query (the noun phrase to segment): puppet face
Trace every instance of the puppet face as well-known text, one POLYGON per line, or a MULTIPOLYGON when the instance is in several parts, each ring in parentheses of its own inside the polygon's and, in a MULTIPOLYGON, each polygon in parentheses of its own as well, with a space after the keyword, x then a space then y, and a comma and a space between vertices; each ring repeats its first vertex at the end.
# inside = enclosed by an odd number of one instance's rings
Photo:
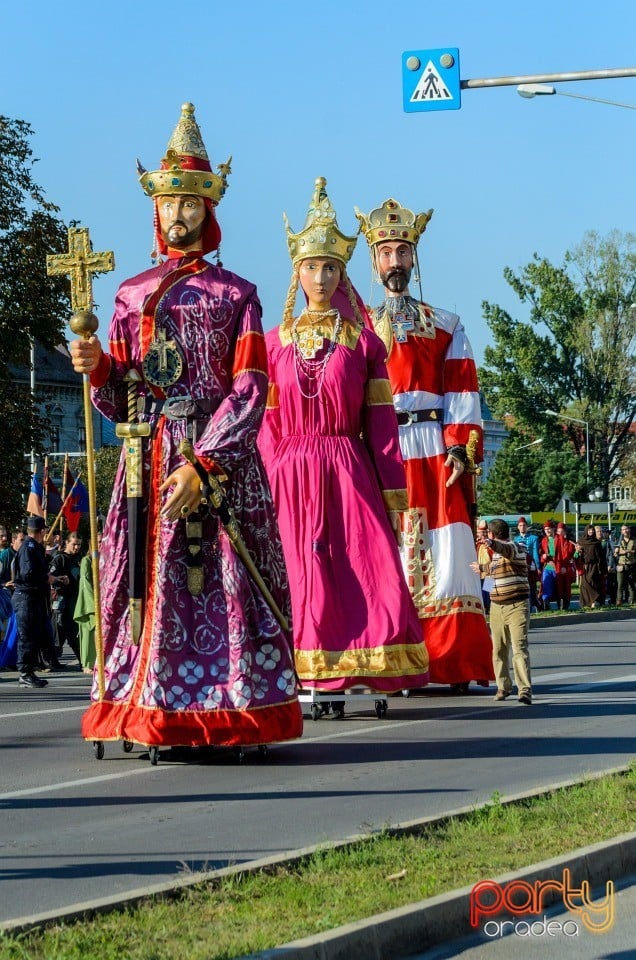
POLYGON ((342 269, 339 261, 331 258, 315 257, 302 260, 299 267, 299 279, 303 290, 307 297, 310 304, 326 304, 330 302, 341 278, 342 269))
POLYGON ((375 250, 376 264, 382 284, 392 293, 401 294, 407 289, 413 266, 413 249, 412 244, 398 241, 388 241, 377 245, 375 250))
POLYGON ((193 195, 166 195, 157 197, 157 207, 162 235, 165 242, 173 248, 187 250, 196 245, 200 239, 206 214, 206 207, 203 198, 193 195))

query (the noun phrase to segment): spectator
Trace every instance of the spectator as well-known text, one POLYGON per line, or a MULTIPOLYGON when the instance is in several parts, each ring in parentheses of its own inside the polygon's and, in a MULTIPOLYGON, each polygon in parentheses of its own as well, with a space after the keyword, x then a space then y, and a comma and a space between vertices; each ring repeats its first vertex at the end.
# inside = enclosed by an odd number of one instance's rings
POLYGON ((8 536, 6 527, 4 525, 0 525, 0 553, 7 549, 9 544, 8 536))
POLYGON ((623 524, 621 528, 621 535, 615 549, 617 578, 617 605, 619 606, 625 603, 636 604, 636 543, 629 525, 623 524))
POLYGON ((566 523, 558 523, 556 530, 555 549, 556 585, 559 608, 563 610, 569 610, 571 601, 571 587, 576 578, 576 570, 574 562, 576 554, 576 544, 569 539, 566 523))
POLYGON ((603 531, 604 535, 603 540, 606 557, 607 571, 605 593, 608 604, 615 605, 617 600, 617 559, 614 552, 616 546, 611 529, 606 527, 603 531))
POLYGON ((24 539, 25 535, 22 530, 15 530, 12 535, 11 544, 0 552, 0 640, 2 647, 0 654, 0 668, 14 668, 17 654, 16 649, 16 643, 17 635, 15 623, 15 616, 11 600, 13 589, 13 562, 24 539))
POLYGON ((582 563, 583 571, 580 583, 580 606, 596 608, 602 606, 603 592, 603 579, 607 572, 607 566, 604 548, 601 541, 596 534, 596 528, 589 524, 584 535, 580 540, 578 546, 582 563))
POLYGON ((526 518, 522 515, 517 522, 518 533, 514 538, 514 542, 523 544, 526 548, 528 564, 528 572, 530 591, 530 610, 543 608, 539 595, 540 570, 541 564, 540 558, 539 539, 537 535, 530 532, 526 518))
POLYGON ((53 621, 55 630, 57 654, 62 655, 65 642, 69 645, 74 655, 80 660, 80 654, 78 638, 78 626, 74 619, 74 612, 79 589, 81 539, 77 533, 71 531, 66 538, 64 549, 55 555, 49 565, 49 572, 53 575, 52 600, 53 621))
MULTIPOLYGON (((95 636, 95 611, 93 581, 92 558, 89 551, 82 559, 80 564, 79 585, 79 590, 73 616, 78 628, 79 636, 80 662, 84 673, 92 673, 96 659, 95 636)), ((97 537, 98 551, 101 546, 102 532, 98 530, 97 537)))
POLYGON ((47 686, 47 681, 37 675, 35 671, 39 660, 42 642, 49 636, 47 624, 47 602, 51 578, 48 573, 45 550, 43 545, 44 535, 44 519, 33 515, 27 521, 27 535, 17 554, 15 561, 14 593, 12 601, 16 616, 18 635, 18 646, 17 665, 19 673, 19 684, 28 688, 41 688, 47 686))
POLYGON ((541 584, 541 598, 544 609, 549 611, 552 600, 558 601, 555 556, 557 543, 556 538, 556 524, 554 520, 549 520, 544 523, 544 535, 540 542, 541 584))
POLYGON ((479 520, 477 527, 477 560, 480 576, 482 600, 486 614, 490 613, 490 588, 492 581, 489 575, 490 566, 490 562, 492 558, 492 552, 484 541, 488 534, 488 525, 486 520, 479 520))
POLYGON ((522 543, 509 541, 509 525, 502 519, 494 519, 489 522, 488 537, 480 538, 493 552, 490 569, 492 579, 490 624, 493 648, 493 664, 497 686, 496 701, 505 701, 512 694, 512 682, 510 674, 510 659, 512 664, 519 702, 529 706, 532 702, 531 679, 528 639, 530 612, 526 546, 522 543))

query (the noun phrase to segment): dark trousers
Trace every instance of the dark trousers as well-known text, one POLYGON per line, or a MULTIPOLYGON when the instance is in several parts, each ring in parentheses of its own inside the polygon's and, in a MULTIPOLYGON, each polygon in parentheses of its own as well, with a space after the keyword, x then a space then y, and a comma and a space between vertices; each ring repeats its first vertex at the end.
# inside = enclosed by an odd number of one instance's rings
POLYGON ((617 570, 617 597, 618 601, 626 603, 636 603, 636 564, 624 565, 622 570, 617 570))
POLYGON ((18 635, 17 654, 17 670, 22 674, 35 671, 39 664, 41 651, 47 656, 51 656, 53 652, 45 597, 34 593, 29 593, 16 589, 12 599, 13 606, 16 616, 16 622, 18 635))
POLYGON ((73 617, 75 601, 69 602, 65 598, 63 608, 54 612, 54 623, 56 638, 57 652, 60 656, 63 651, 64 644, 67 643, 75 656, 80 660, 79 643, 79 633, 78 626, 73 617))

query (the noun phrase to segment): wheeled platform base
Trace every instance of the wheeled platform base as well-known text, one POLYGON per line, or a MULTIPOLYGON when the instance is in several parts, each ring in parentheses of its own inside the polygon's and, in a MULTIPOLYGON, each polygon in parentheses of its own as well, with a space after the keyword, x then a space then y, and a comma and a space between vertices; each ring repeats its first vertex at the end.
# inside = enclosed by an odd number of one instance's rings
MULTIPOLYGON (((247 756, 248 748, 243 746, 235 747, 205 747, 201 749, 217 749, 229 754, 237 764, 242 764, 247 756)), ((93 744, 94 757, 98 760, 103 760, 105 753, 104 741, 95 740, 93 744)), ((147 747, 149 761, 151 765, 156 766, 159 760, 159 752, 160 748, 156 745, 147 747)), ((269 753, 267 745, 261 744, 256 746, 258 758, 262 760, 266 759, 269 753)), ((126 740, 120 742, 124 753, 131 753, 134 747, 133 742, 126 740)), ((184 748, 196 752, 197 747, 191 748, 184 748)), ((174 749, 178 750, 183 748, 177 748, 166 747, 167 750, 174 749)))
POLYGON ((369 693, 354 689, 350 690, 329 692, 312 690, 301 690, 298 696, 299 703, 309 703, 312 720, 316 721, 322 717, 331 715, 336 719, 343 719, 345 715, 345 704, 353 707, 362 702, 373 702, 376 715, 378 719, 382 719, 386 716, 388 708, 387 699, 376 693, 369 693))

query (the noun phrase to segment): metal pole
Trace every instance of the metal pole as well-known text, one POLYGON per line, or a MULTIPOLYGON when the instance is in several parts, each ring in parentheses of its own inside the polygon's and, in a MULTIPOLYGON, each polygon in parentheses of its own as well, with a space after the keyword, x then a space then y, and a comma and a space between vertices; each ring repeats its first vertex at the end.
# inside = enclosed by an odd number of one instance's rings
POLYGON ((589 422, 585 420, 586 432, 586 482, 589 488, 590 478, 590 460, 589 437, 589 422))
POLYGON ((471 89, 524 84, 529 83, 565 82, 585 80, 604 79, 627 77, 636 77, 636 66, 626 68, 604 69, 597 70, 513 76, 462 80, 460 84, 461 89, 471 89))
MULTIPOLYGON (((31 370, 30 373, 30 386, 33 404, 35 407, 36 399, 36 385, 35 362, 35 339, 31 336, 30 353, 31 370)), ((37 466, 35 450, 32 449, 30 454, 31 460, 31 474, 35 475, 37 466)))

